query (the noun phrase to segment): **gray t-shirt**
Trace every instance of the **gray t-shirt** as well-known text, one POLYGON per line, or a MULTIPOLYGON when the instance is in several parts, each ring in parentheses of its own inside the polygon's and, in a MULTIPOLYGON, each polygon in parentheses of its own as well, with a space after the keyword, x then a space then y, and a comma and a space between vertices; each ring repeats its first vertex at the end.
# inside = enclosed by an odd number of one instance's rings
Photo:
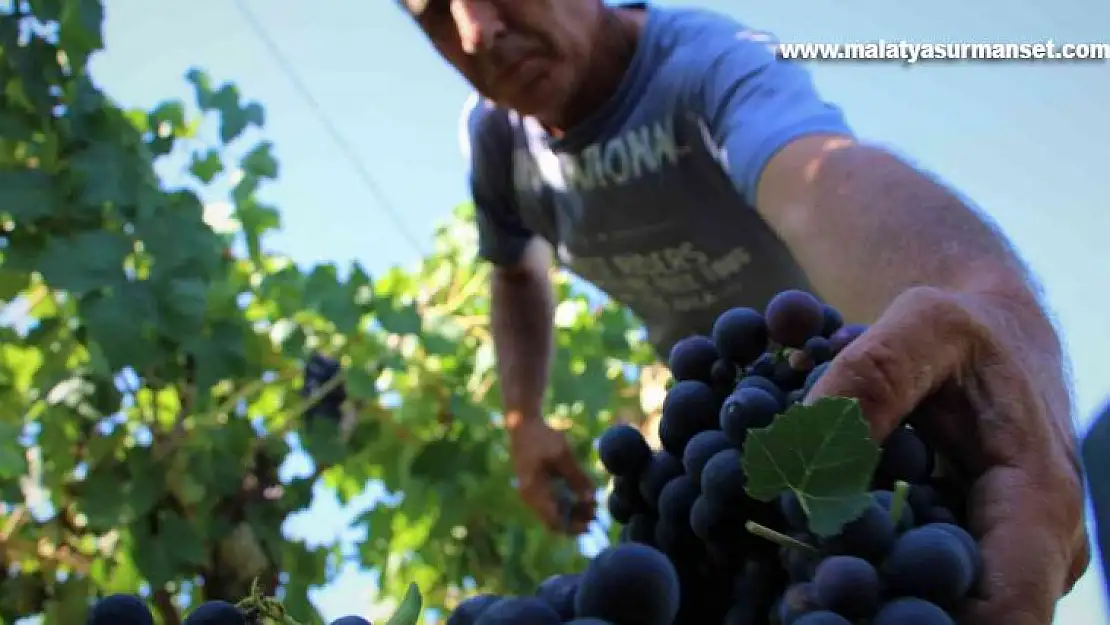
POLYGON ((617 93, 592 117, 556 141, 535 121, 472 96, 463 114, 463 149, 469 155, 471 191, 476 204, 481 256, 496 264, 512 264, 519 259, 527 242, 537 234, 552 244, 562 265, 628 307, 644 321, 650 340, 664 355, 681 336, 709 332, 714 318, 726 308, 743 305, 761 309, 776 292, 788 288, 808 288, 807 280, 783 243, 753 209, 756 180, 772 154, 801 135, 820 133, 851 134, 840 110, 820 99, 805 69, 776 56, 766 37, 720 14, 700 9, 675 9, 650 6, 639 47, 617 93))

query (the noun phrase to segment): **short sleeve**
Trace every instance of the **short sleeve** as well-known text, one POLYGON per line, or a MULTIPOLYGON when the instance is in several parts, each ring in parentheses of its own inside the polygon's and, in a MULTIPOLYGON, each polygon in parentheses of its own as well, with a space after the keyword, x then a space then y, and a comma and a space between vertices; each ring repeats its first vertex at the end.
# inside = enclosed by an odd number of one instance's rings
POLYGON ((472 94, 464 107, 460 122, 460 147, 469 166, 469 185, 476 212, 480 256, 497 265, 509 266, 518 263, 534 234, 524 223, 513 200, 512 185, 512 152, 513 146, 511 130, 506 112, 472 94))
POLYGON ((721 151, 721 159, 734 185, 749 205, 754 206, 758 182, 765 167, 774 155, 793 141, 808 135, 821 134, 851 136, 852 132, 841 110, 820 97, 809 73, 802 65, 779 58, 775 40, 769 34, 750 31, 734 23, 731 28, 714 34, 711 46, 716 49, 700 76, 693 101, 695 112, 705 120, 708 132, 721 151))

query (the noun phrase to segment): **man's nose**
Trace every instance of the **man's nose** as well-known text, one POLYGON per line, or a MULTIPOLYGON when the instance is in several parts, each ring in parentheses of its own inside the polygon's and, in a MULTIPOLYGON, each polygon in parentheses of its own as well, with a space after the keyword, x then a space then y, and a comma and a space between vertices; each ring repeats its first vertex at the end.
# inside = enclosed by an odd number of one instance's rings
POLYGON ((468 54, 474 54, 486 48, 490 47, 501 34, 505 27, 492 0, 454 0, 451 4, 451 11, 463 50, 468 54))

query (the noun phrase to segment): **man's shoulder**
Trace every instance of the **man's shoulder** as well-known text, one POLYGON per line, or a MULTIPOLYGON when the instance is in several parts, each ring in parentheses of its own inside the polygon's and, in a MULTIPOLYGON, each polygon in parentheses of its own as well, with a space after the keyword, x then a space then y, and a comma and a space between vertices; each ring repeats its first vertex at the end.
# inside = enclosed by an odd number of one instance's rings
POLYGON ((698 49, 704 55, 707 47, 731 46, 738 42, 746 41, 770 36, 769 31, 761 30, 743 21, 725 13, 700 7, 659 7, 650 9, 656 13, 652 17, 659 22, 659 44, 681 51, 688 49, 698 49))
POLYGON ((509 110, 499 106, 475 92, 471 92, 463 104, 460 112, 458 132, 458 141, 463 158, 467 160, 473 159, 479 146, 486 152, 490 145, 502 145, 508 148, 511 144, 512 123, 511 118, 514 114, 509 110))

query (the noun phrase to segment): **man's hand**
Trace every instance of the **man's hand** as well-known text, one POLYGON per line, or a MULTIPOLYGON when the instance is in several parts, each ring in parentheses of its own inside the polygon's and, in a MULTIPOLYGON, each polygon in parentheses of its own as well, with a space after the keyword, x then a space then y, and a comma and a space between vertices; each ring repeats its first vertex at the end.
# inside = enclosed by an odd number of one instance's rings
POLYGON ((1084 501, 1070 412, 1070 401, 1053 332, 1032 297, 972 294, 918 286, 902 293, 865 334, 840 354, 806 400, 824 396, 858 397, 876 440, 883 440, 905 416, 914 413, 910 421, 969 482, 969 528, 980 544, 986 562, 978 595, 960 621, 968 625, 1050 625, 1057 600, 1068 591, 1089 563, 1089 549, 1083 521, 1084 501))
POLYGON ((510 446, 514 471, 519 481, 519 488, 522 498, 539 516, 550 529, 574 535, 583 533, 595 514, 594 485, 576 461, 565 435, 549 427, 542 419, 533 418, 522 421, 509 429, 510 446), (574 504, 569 510, 561 509, 555 487, 555 481, 562 478, 575 498, 574 504))

